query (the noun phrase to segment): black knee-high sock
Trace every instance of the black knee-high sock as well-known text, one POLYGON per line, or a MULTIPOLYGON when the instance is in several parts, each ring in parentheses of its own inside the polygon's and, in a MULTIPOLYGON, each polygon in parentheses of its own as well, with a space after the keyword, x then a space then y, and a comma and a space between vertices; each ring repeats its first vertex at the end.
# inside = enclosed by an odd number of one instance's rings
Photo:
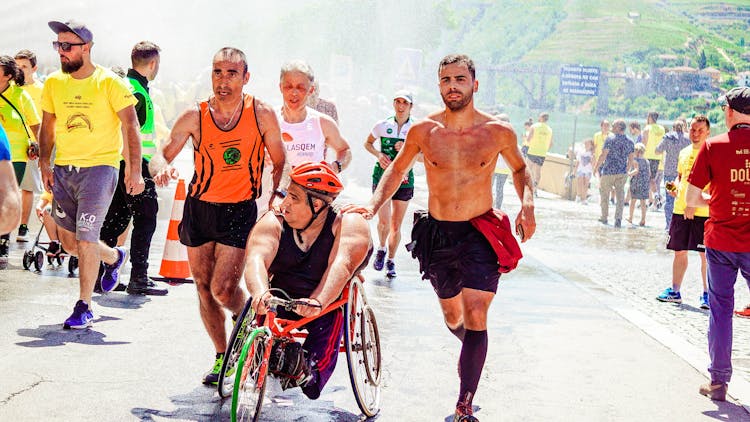
POLYGON ((470 330, 466 329, 459 360, 460 372, 460 388, 459 399, 457 405, 471 406, 471 401, 476 391, 486 357, 488 345, 487 330, 479 331, 470 330))
POLYGON ((451 333, 455 336, 463 343, 466 331, 466 330, 462 322, 457 328, 452 328, 446 323, 447 328, 451 331, 451 333))

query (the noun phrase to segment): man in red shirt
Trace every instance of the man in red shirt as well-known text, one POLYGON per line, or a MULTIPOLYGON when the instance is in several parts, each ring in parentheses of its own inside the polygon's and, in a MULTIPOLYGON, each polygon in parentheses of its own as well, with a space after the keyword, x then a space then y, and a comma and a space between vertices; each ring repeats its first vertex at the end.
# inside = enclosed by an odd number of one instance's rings
POLYGON ((711 382, 701 386, 699 392, 713 400, 724 401, 732 372, 731 360, 732 340, 732 316, 734 304, 734 285, 739 270, 746 279, 750 279, 750 87, 738 87, 729 91, 720 99, 729 131, 723 134, 708 139, 700 149, 688 180, 689 184, 686 198, 688 206, 693 207, 709 205, 709 218, 705 225, 704 241, 708 266, 708 274, 710 314, 708 336, 711 382), (708 185, 709 197, 703 197, 702 190, 708 185))

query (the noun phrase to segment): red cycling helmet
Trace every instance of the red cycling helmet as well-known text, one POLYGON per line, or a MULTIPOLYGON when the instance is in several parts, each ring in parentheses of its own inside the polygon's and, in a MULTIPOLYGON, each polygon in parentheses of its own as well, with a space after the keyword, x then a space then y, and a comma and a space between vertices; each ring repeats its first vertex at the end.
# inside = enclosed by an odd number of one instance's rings
POLYGON ((311 162, 307 161, 295 166, 290 173, 291 180, 307 190, 330 197, 336 197, 343 189, 343 185, 335 172, 324 162, 311 162))

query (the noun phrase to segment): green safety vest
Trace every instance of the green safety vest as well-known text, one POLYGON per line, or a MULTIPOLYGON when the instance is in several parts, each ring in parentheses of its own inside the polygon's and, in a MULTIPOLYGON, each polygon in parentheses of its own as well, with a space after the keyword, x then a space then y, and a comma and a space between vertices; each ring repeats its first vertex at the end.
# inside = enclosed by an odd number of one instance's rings
POLYGON ((142 156, 148 161, 156 152, 155 135, 154 112, 153 103, 148 91, 141 84, 137 79, 127 77, 135 93, 139 93, 145 98, 146 110, 146 119, 140 129, 142 144, 142 156))

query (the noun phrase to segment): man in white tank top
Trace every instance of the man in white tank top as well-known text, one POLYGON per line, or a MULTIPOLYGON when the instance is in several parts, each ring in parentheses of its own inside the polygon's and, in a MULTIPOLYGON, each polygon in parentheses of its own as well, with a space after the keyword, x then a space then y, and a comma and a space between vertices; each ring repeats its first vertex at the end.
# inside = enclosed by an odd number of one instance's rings
POLYGON ((336 124, 332 118, 306 106, 308 97, 313 91, 314 74, 310 66, 302 61, 294 61, 284 64, 281 69, 279 86, 283 97, 284 103, 279 112, 279 118, 282 134, 282 139, 287 152, 287 161, 292 167, 303 161, 326 161, 326 151, 329 147, 335 156, 334 160, 329 163, 334 171, 339 172, 348 166, 351 159, 351 153, 349 145, 346 140, 342 137, 336 124))
MULTIPOLYGON (((279 120, 283 144, 286 150, 286 161, 292 168, 303 161, 326 161, 327 151, 329 147, 332 152, 327 154, 334 160, 327 162, 333 170, 339 173, 348 166, 351 160, 351 151, 348 143, 341 135, 335 121, 330 117, 307 106, 308 100, 314 89, 314 74, 311 67, 303 61, 297 60, 284 64, 281 69, 279 86, 283 99, 283 105, 278 111, 279 120)), ((268 177, 264 177, 263 195, 257 201, 259 219, 268 208, 272 193, 268 177)), ((270 172, 272 164, 267 161, 263 172, 270 172)), ((289 169, 285 169, 284 174, 288 174, 289 169)))

